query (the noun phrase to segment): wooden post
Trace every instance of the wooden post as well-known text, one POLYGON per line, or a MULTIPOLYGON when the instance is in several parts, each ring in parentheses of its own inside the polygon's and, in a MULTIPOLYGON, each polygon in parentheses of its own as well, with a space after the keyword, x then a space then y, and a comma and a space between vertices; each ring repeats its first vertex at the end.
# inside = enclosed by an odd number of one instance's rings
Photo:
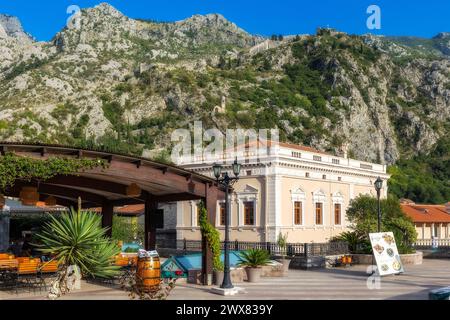
POLYGON ((151 222, 151 215, 154 214, 158 207, 158 203, 149 195, 148 194, 145 204, 145 249, 148 250, 155 250, 156 248, 156 226, 152 225, 151 222))
MULTIPOLYGON (((204 285, 210 285, 212 281, 213 267, 213 257, 212 252, 207 243, 206 238, 202 237, 202 277, 204 285)), ((214 227, 216 223, 216 209, 218 198, 218 191, 216 187, 205 184, 206 192, 206 198, 204 199, 208 215, 208 220, 214 227)))
POLYGON ((102 205, 102 227, 104 228, 108 228, 106 235, 109 237, 113 236, 112 235, 113 217, 114 211, 114 207, 112 203, 112 202, 105 200, 102 205))

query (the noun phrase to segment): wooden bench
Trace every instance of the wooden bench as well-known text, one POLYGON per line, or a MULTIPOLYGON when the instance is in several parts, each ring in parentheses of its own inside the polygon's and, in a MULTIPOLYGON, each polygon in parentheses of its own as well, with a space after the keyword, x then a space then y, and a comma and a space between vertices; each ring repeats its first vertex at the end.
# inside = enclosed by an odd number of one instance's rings
POLYGON ((41 263, 40 268, 40 272, 44 274, 48 274, 55 273, 59 270, 59 265, 58 261, 54 260, 50 261, 41 263))
POLYGON ((40 272, 40 263, 41 265, 40 259, 29 259, 29 260, 18 264, 17 272, 17 276, 18 284, 22 287, 27 287, 34 290, 37 286, 41 290, 42 288, 46 288, 45 282, 40 272))
POLYGON ((14 259, 14 255, 12 255, 4 253, 0 253, 0 260, 5 260, 14 259))
POLYGON ((39 263, 36 261, 30 261, 32 260, 25 262, 19 262, 17 270, 17 273, 20 275, 27 275, 31 274, 31 275, 39 273, 38 272, 39 263))
POLYGON ((30 261, 30 258, 28 257, 18 257, 16 258, 19 262, 20 263, 25 263, 30 261))
POLYGON ((14 259, 9 259, 7 260, 0 260, 0 270, 15 270, 18 268, 18 264, 19 264, 18 260, 14 259))

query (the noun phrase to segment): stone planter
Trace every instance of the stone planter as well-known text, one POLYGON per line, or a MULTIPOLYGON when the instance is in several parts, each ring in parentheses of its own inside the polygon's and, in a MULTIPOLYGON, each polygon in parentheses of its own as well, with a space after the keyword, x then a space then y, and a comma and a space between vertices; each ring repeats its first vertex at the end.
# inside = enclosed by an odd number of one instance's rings
POLYGON ((216 286, 221 286, 223 284, 224 276, 224 272, 222 271, 214 271, 214 282, 216 286))
MULTIPOLYGON (((185 281, 190 284, 195 284, 202 285, 202 271, 198 269, 193 269, 188 271, 188 277, 185 281)), ((232 268, 231 271, 231 280, 233 284, 240 283, 244 282, 245 276, 245 272, 243 268, 232 268)), ((221 286, 223 279, 222 277, 222 281, 217 285, 221 286)), ((216 275, 214 273, 213 275, 214 279, 212 280, 215 280, 216 275)), ((214 281, 214 285, 217 282, 215 281, 214 281)))
POLYGON ((354 264, 366 265, 370 265, 375 264, 375 259, 373 255, 369 254, 352 254, 352 259, 354 264))
POLYGON ((67 286, 70 291, 76 290, 80 290, 81 288, 81 272, 80 268, 76 265, 72 265, 68 267, 67 272, 66 278, 67 280, 67 286))
MULTIPOLYGON (((418 251, 419 252, 417 252, 413 254, 406 254, 400 255, 401 260, 403 265, 421 265, 423 262, 423 253, 418 251)), ((371 265, 376 261, 373 255, 367 254, 353 254, 352 257, 355 264, 367 265, 371 265)))
POLYGON ((248 267, 244 270, 246 270, 247 276, 247 281, 252 283, 257 282, 259 282, 261 276, 262 268, 250 268, 248 267))
POLYGON ((312 269, 316 269, 325 268, 326 266, 326 260, 324 256, 311 257, 297 256, 299 257, 294 257, 291 262, 290 267, 292 269, 308 270, 312 269))
POLYGON ((423 262, 423 253, 418 251, 419 252, 417 252, 413 254, 408 254, 400 255, 401 260, 404 265, 421 265, 423 262))
POLYGON ((283 265, 283 273, 286 274, 288 273, 289 269, 289 268, 291 261, 290 259, 278 259, 277 261, 283 265))

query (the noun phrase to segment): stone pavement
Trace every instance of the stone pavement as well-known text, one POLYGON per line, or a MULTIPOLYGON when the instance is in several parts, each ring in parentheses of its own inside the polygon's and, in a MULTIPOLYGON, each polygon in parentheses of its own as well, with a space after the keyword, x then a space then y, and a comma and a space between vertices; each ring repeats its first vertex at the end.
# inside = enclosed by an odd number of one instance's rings
MULTIPOLYGON (((238 285, 246 289, 247 294, 231 297, 224 297, 211 294, 208 288, 186 284, 178 284, 168 299, 173 300, 232 300, 236 299, 251 300, 332 300, 336 299, 355 300, 388 299, 398 300, 419 299, 428 299, 428 292, 433 289, 450 286, 450 260, 424 260, 424 264, 419 266, 405 266, 406 273, 402 275, 383 277, 380 284, 381 288, 372 290, 368 289, 367 282, 369 276, 366 272, 367 266, 358 266, 326 270, 317 270, 309 271, 291 270, 286 278, 262 278, 260 283, 251 284, 246 282, 238 285)), ((83 289, 62 298, 62 300, 119 300, 128 299, 127 293, 115 288, 104 286, 83 283, 83 289)), ((45 299, 45 293, 24 293, 17 295, 0 291, 0 299, 24 299, 41 300, 45 299)))

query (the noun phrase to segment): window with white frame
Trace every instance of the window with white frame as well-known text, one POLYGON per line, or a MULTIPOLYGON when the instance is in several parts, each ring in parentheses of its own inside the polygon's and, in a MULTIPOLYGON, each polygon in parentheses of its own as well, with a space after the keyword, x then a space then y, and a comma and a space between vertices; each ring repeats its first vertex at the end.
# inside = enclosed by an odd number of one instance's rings
POLYGON ((315 224, 318 225, 323 225, 323 203, 320 202, 316 202, 315 205, 315 224))
POLYGON ((218 203, 218 225, 221 226, 225 226, 226 224, 226 203, 223 201, 222 201, 218 203))
POLYGON ((319 190, 313 193, 313 200, 315 212, 314 211, 315 217, 315 225, 321 226, 325 224, 324 217, 324 205, 326 202, 326 194, 321 190, 319 190))
POLYGON ((304 204, 306 199, 306 195, 304 191, 300 188, 296 188, 298 189, 291 190, 291 194, 293 221, 293 225, 295 226, 299 226, 304 225, 304 204))
POLYGON ((200 201, 190 201, 191 211, 191 225, 192 227, 196 227, 200 226, 200 201))
POLYGON ((342 223, 341 219, 342 215, 342 205, 339 203, 335 203, 334 206, 334 224, 337 225, 341 225, 342 223))
POLYGON ((255 225, 255 202, 253 201, 245 201, 243 202, 244 218, 244 225, 247 226, 251 226, 255 225))
POLYGON ((238 204, 238 225, 242 227, 243 226, 256 226, 258 222, 257 219, 257 208, 258 190, 248 184, 243 191, 236 193, 237 200, 238 204))
POLYGON ((339 192, 332 194, 333 209, 334 225, 338 225, 339 226, 343 224, 343 218, 342 214, 343 210, 344 199, 343 195, 339 192))
POLYGON ((303 221, 302 217, 303 215, 303 211, 302 209, 303 205, 301 201, 295 201, 294 204, 294 225, 303 225, 303 221))

